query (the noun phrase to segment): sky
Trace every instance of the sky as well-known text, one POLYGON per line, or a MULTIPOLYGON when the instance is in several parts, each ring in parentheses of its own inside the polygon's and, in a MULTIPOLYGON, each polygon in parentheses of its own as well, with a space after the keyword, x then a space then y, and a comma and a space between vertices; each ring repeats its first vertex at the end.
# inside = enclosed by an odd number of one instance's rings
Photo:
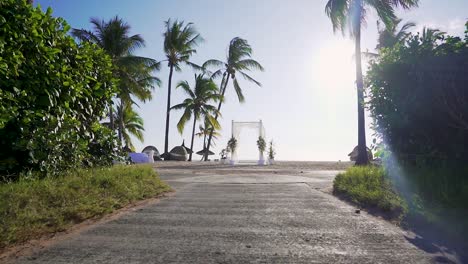
MULTIPOLYGON (((142 34, 147 46, 137 51, 138 55, 164 60, 163 41, 164 21, 170 18, 193 23, 205 41, 199 45, 191 61, 200 64, 209 59, 225 60, 227 48, 230 40, 235 37, 247 39, 253 50, 253 58, 264 66, 265 72, 252 72, 251 76, 262 83, 262 88, 241 79, 240 83, 246 99, 245 103, 240 104, 231 84, 228 88, 222 110, 222 136, 217 140, 214 151, 217 155, 231 137, 231 121, 262 121, 266 131, 266 139, 274 141, 278 160, 348 160, 347 154, 357 145, 357 111, 354 62, 353 58, 354 48, 352 40, 339 32, 334 33, 329 19, 323 11, 327 0, 239 0, 233 1, 221 0, 82 0, 78 1, 64 0, 36 0, 35 5, 40 4, 42 8, 52 7, 54 16, 62 17, 74 28, 90 28, 89 18, 95 17, 107 20, 117 15, 132 26, 131 34, 142 34)), ((418 26, 413 30, 421 30, 423 26, 438 28, 453 35, 463 35, 464 23, 468 18, 468 0, 420 0, 420 7, 409 11, 398 11, 398 15, 405 21, 415 22, 418 26)), ((144 142, 133 141, 138 152, 146 145, 154 145, 162 152, 164 148, 164 140, 168 71, 167 65, 163 64, 161 71, 155 74, 163 81, 162 86, 154 89, 152 101, 140 105, 137 110, 145 121, 144 142)), ((256 159, 258 155, 256 145, 257 131, 249 129, 241 131, 239 159, 256 159)), ((188 123, 182 136, 175 127, 183 112, 171 112, 169 149, 185 141, 186 146, 190 144, 192 122, 188 123)), ((373 51, 377 43, 376 15, 371 12, 362 34, 362 50, 373 51)), ((173 85, 184 79, 193 85, 195 73, 188 67, 183 67, 183 71, 174 73, 173 85)), ((183 92, 173 87, 172 105, 182 102, 185 97, 183 92)), ((367 117, 367 140, 369 146, 374 132, 370 129, 371 119, 367 117)), ((202 150, 202 139, 195 138, 194 151, 202 150)))

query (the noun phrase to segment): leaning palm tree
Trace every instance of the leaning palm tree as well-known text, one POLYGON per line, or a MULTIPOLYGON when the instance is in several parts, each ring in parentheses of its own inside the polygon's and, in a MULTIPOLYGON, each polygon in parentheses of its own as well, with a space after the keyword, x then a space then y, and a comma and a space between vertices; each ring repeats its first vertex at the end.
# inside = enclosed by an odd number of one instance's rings
MULTIPOLYGON (((213 59, 206 61, 203 65, 204 70, 210 67, 217 67, 217 68, 212 75, 212 78, 222 76, 220 93, 223 98, 230 79, 232 79, 234 89, 237 95, 239 102, 244 102, 245 100, 243 93, 237 78, 238 74, 245 79, 261 87, 261 83, 257 81, 246 73, 246 71, 257 70, 264 71, 262 65, 252 58, 252 49, 247 40, 237 37, 230 41, 226 60, 225 62, 213 59)), ((209 159, 207 153, 208 153, 213 135, 212 131, 208 138, 208 142, 205 156, 205 160, 209 159)), ((224 101, 220 100, 218 107, 218 113, 221 109, 222 103, 224 101)), ((217 119, 218 115, 214 117, 217 119)))
POLYGON ((418 5, 419 0, 328 0, 325 11, 331 20, 334 31, 340 30, 344 33, 347 28, 349 28, 350 35, 354 37, 355 43, 356 80, 358 105, 358 156, 356 161, 356 165, 363 165, 369 162, 366 149, 365 120, 364 105, 364 94, 363 79, 361 61, 361 27, 366 18, 367 11, 371 8, 375 10, 380 20, 384 23, 386 27, 391 28, 396 20, 395 7, 401 7, 407 9, 418 5))
MULTIPOLYGON (((195 135, 199 137, 203 137, 203 151, 206 151, 207 141, 207 137, 210 135, 213 128, 210 123, 208 119, 205 119, 204 124, 205 125, 199 125, 199 133, 198 131, 195 135)), ((221 137, 221 134, 215 130, 214 129, 212 135, 212 139, 219 139, 218 138, 220 135, 221 137)), ((213 140, 212 140, 211 145, 210 147, 215 145, 213 140)))
MULTIPOLYGON (((131 139, 131 135, 132 135, 142 142, 144 139, 143 134, 144 128, 144 124, 143 120, 136 111, 132 108, 132 104, 125 101, 117 105, 117 110, 114 115, 114 120, 123 126, 121 131, 124 144, 133 151, 135 149, 131 139)), ((105 125, 110 126, 110 123, 104 123, 105 125)))
POLYGON ((398 26, 402 21, 402 19, 396 19, 393 24, 389 27, 385 27, 381 28, 380 23, 381 22, 377 22, 377 26, 379 34, 378 40, 377 49, 387 48, 395 46, 398 43, 402 43, 412 34, 408 30, 416 26, 416 24, 412 22, 408 22, 402 25, 398 31, 398 26))
MULTIPOLYGON (((130 35, 130 26, 117 16, 108 21, 100 20, 92 17, 90 21, 93 26, 93 30, 77 29, 72 29, 72 35, 81 41, 86 41, 94 43, 103 49, 110 56, 115 67, 114 76, 120 80, 119 85, 118 96, 121 100, 125 100, 129 101, 132 95, 143 101, 151 99, 151 92, 154 88, 154 84, 159 85, 161 81, 151 74, 159 69, 160 64, 153 59, 133 55, 133 52, 137 49, 142 47, 146 44, 140 35, 130 35)), ((114 121, 113 107, 109 105, 109 111, 110 127, 115 130, 114 121)))
POLYGON ((187 81, 182 81, 178 83, 177 88, 182 88, 188 96, 182 103, 174 106, 170 109, 183 109, 184 112, 177 125, 178 131, 182 134, 186 123, 193 117, 193 123, 189 161, 191 161, 192 157, 196 123, 202 117, 208 120, 209 124, 216 129, 220 128, 219 124, 213 116, 214 114, 218 114, 216 107, 210 104, 211 101, 216 102, 222 97, 219 95, 218 88, 211 78, 207 78, 202 74, 199 75, 195 75, 195 85, 192 90, 187 81))
POLYGON ((171 92, 172 78, 174 69, 177 71, 181 71, 180 67, 182 63, 196 68, 200 67, 189 61, 191 56, 196 53, 195 47, 202 39, 195 29, 192 23, 189 23, 185 25, 183 21, 179 22, 177 20, 172 23, 169 18, 165 23, 166 30, 164 34, 164 51, 166 55, 169 69, 167 104, 166 119, 165 138, 164 155, 168 154, 169 132, 170 110, 171 106, 171 92))

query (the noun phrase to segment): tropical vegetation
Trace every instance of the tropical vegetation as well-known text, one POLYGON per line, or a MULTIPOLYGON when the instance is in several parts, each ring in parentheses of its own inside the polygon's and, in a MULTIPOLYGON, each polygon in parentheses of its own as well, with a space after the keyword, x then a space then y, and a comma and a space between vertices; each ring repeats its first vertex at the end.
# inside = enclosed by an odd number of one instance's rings
POLYGON ((213 127, 210 123, 210 121, 206 119, 205 119, 203 125, 199 125, 199 133, 198 131, 195 135, 199 137, 203 137, 203 152, 206 151, 207 142, 207 138, 211 133, 212 129, 213 130, 212 137, 213 140, 210 143, 210 146, 214 146, 215 145, 215 141, 214 140, 217 140, 221 135, 217 130, 213 129, 213 127))
POLYGON ((272 140, 269 142, 268 157, 271 161, 272 160, 275 158, 276 152, 274 146, 273 140, 272 140))
POLYGON ((193 23, 184 24, 184 21, 177 21, 172 22, 170 19, 164 22, 166 30, 164 34, 164 50, 166 57, 167 64, 169 68, 168 87, 167 101, 166 120, 165 137, 164 154, 168 154, 169 134, 169 128, 171 104, 171 91, 173 72, 174 70, 181 71, 181 64, 185 64, 197 69, 200 67, 190 61, 191 56, 196 53, 195 47, 203 40, 200 35, 193 26, 193 23))
POLYGON ((25 1, 5 0, 0 3, 0 89, 0 174, 7 180, 15 180, 21 172, 38 171, 43 175, 56 174, 64 170, 98 162, 102 158, 101 162, 109 164, 114 157, 116 146, 113 137, 100 122, 105 114, 107 108, 116 92, 116 80, 113 75, 112 59, 105 52, 94 44, 86 42, 77 44, 68 34, 70 27, 62 18, 53 18, 51 8, 44 13, 40 8, 34 8, 25 1), (92 156, 97 147, 107 152, 106 156, 92 156))
POLYGON ((394 1, 380 0, 375 1, 367 0, 328 0, 325 11, 331 20, 334 31, 340 30, 344 33, 348 29, 350 35, 354 38, 355 42, 356 79, 358 107, 358 156, 356 160, 356 165, 364 165, 369 163, 366 148, 365 119, 364 106, 364 87, 362 70, 361 51, 361 29, 363 24, 366 20, 366 15, 369 8, 375 10, 380 20, 384 23, 387 28, 391 29, 397 20, 395 13, 395 8, 400 7, 407 9, 414 7, 418 5, 419 0, 392 0, 394 1))
POLYGON ((80 169, 64 173, 59 177, 40 179, 34 177, 22 178, 15 182, 0 185, 0 244, 0 248, 43 236, 52 233, 65 230, 74 224, 90 219, 105 215, 136 201, 154 197, 170 190, 169 186, 162 181, 151 166, 121 166, 106 168, 80 169))
POLYGON ((265 139, 261 136, 260 135, 257 141, 257 145, 258 149, 262 154, 266 149, 266 143, 265 139))
MULTIPOLYGON (((217 67, 210 77, 215 78, 222 77, 220 88, 220 93, 223 99, 230 79, 232 79, 233 86, 238 98, 239 102, 244 102, 245 99, 237 77, 240 75, 245 79, 261 87, 261 83, 257 81, 249 75, 248 76, 247 71, 256 70, 264 71, 264 69, 262 65, 252 58, 252 49, 247 40, 237 37, 232 39, 229 45, 226 60, 225 62, 213 59, 207 61, 203 64, 203 68, 206 70, 212 67, 217 67)), ((208 138, 207 148, 205 156, 205 160, 208 160, 208 153, 214 132, 213 128, 208 138)), ((223 100, 220 100, 218 106, 218 112, 221 111, 223 100)), ((214 119, 218 120, 218 115, 216 115, 214 119)))
MULTIPOLYGON (((144 139, 143 133, 144 131, 144 121, 135 110, 132 106, 132 104, 124 101, 117 105, 117 111, 114 116, 114 119, 120 127, 120 131, 123 142, 128 149, 134 152, 135 148, 133 144, 131 139, 131 135, 135 137, 142 142, 144 139)), ((105 123, 109 125, 111 123, 105 123)))
POLYGON ((159 82, 151 74, 159 66, 154 60, 131 55, 133 49, 141 46, 142 40, 139 36, 127 37, 129 26, 116 17, 109 22, 95 20, 96 32, 75 30, 71 32, 82 40, 77 43, 70 33, 70 26, 61 18, 54 18, 50 8, 45 12, 23 0, 0 0, 0 201, 0 248, 53 232, 61 231, 78 222, 103 215, 137 200, 148 198, 169 190, 168 186, 162 183, 151 167, 121 166, 110 167, 115 161, 123 161, 119 140, 131 145, 129 134, 141 135, 143 121, 132 111, 133 97, 144 101, 151 98, 152 84, 159 82), (114 98, 119 98, 118 111, 112 111, 114 98), (119 123, 119 138, 115 132, 114 119, 119 123), (110 118, 106 125, 105 118, 110 118))
POLYGON ((177 88, 183 89, 188 96, 183 102, 170 108, 176 110, 180 109, 185 110, 177 125, 178 131, 182 134, 186 123, 193 117, 193 124, 190 149, 189 160, 190 162, 192 159, 193 147, 197 120, 203 119, 208 121, 209 125, 216 129, 221 128, 218 122, 214 117, 214 115, 220 115, 215 106, 214 106, 209 103, 218 101, 222 98, 219 94, 218 88, 211 78, 204 77, 204 74, 195 74, 195 84, 192 89, 187 81, 182 81, 178 83, 177 88))
POLYGON ((401 221, 405 215, 408 206, 395 190, 393 186, 382 167, 372 166, 356 166, 348 169, 344 172, 337 175, 334 180, 333 186, 335 194, 343 195, 361 207, 370 208, 378 208, 387 213, 395 220, 401 221))
POLYGON ((468 60, 468 21, 464 37, 456 37, 445 34, 436 29, 424 28, 422 32, 409 35, 392 46, 381 48, 376 58, 371 61, 366 77, 367 101, 366 105, 374 121, 373 126, 376 133, 375 149, 382 162, 382 167, 372 167, 353 168, 336 178, 334 187, 338 193, 345 194, 359 204, 373 205, 385 208, 382 203, 390 196, 368 196, 374 193, 377 181, 384 191, 391 182, 391 188, 407 205, 407 214, 403 216, 407 226, 414 229, 419 229, 426 225, 432 230, 438 230, 442 237, 447 237, 452 241, 463 240, 468 232, 468 226, 464 220, 468 214, 467 199, 468 201, 468 165, 466 144, 468 136, 468 109, 466 87, 468 73, 467 68, 462 67, 468 60))
MULTIPOLYGON (((130 108, 134 102, 133 97, 144 102, 152 98, 152 91, 155 85, 160 85, 160 80, 156 77, 152 75, 154 71, 159 71, 160 63, 153 59, 134 55, 134 52, 145 45, 144 39, 139 34, 130 35, 131 27, 120 18, 116 16, 108 21, 100 20, 92 17, 90 21, 93 26, 93 31, 82 29, 73 29, 72 35, 82 42, 90 42, 99 46, 111 57, 113 65, 113 76, 118 79, 117 92, 116 96, 120 101, 117 110, 114 109, 113 102, 108 106, 109 114, 109 126, 112 130, 117 129, 119 142, 122 145, 124 141, 125 128, 124 119, 120 118, 115 126, 114 122, 115 118, 114 112, 123 113, 131 110, 122 108, 130 108)), ((126 145, 134 145, 130 142, 130 138, 125 138, 126 145)), ((142 134, 134 134, 138 139, 143 140, 142 134)))
POLYGON ((230 153, 234 153, 237 147, 237 139, 235 137, 231 137, 228 142, 227 145, 227 149, 230 153))

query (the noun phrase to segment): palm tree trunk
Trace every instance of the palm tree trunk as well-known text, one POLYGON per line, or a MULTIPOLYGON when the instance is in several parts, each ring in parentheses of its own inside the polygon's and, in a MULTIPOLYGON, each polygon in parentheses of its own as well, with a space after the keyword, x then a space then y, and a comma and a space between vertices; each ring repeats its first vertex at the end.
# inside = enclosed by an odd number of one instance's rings
POLYGON ((168 90, 167 105, 166 120, 165 137, 165 141, 164 154, 166 154, 166 156, 168 152, 169 132, 169 123, 170 119, 171 91, 171 86, 173 71, 173 64, 172 66, 171 64, 170 69, 168 84, 168 90))
POLYGON ((355 43, 356 65, 356 83, 357 87, 358 109, 358 154, 355 165, 365 165, 369 163, 367 152, 366 141, 365 124, 364 101, 363 81, 361 59, 361 28, 359 22, 355 34, 355 43))
POLYGON ((196 116, 197 115, 195 112, 194 116, 194 120, 192 132, 191 142, 191 146, 190 148, 191 152, 189 156, 189 160, 187 161, 192 161, 193 148, 195 132, 196 122, 197 121, 196 116))
POLYGON ((114 121, 113 108, 112 101, 109 106, 109 118, 110 124, 110 128, 114 133, 114 121))
MULTIPOLYGON (((207 161, 208 159, 208 155, 211 144, 212 136, 213 138, 214 129, 213 127, 210 131, 210 134, 208 138, 208 142, 206 148, 204 156, 204 160, 207 161)), ((223 88, 222 86, 222 98, 224 98, 225 92, 231 75, 228 73, 224 86, 223 88)), ((220 111, 222 104, 223 100, 220 100, 218 106, 218 113, 215 114, 215 120, 219 119, 218 118, 218 114, 220 111)))
POLYGON ((118 128, 118 135, 119 141, 121 146, 123 146, 123 139, 124 119, 123 114, 124 116, 123 109, 123 100, 121 99, 120 105, 120 109, 118 110, 119 116, 119 118, 118 123, 119 121, 118 128))

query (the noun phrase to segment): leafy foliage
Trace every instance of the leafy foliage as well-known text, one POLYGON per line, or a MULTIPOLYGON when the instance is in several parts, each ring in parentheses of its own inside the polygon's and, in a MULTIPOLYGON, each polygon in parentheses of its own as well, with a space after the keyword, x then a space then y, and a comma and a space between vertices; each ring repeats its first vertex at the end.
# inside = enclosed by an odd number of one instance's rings
POLYGON ((412 162, 421 161, 431 165, 435 160, 440 164, 441 160, 461 163, 465 162, 468 155, 468 149, 464 146, 468 145, 468 95, 466 83, 468 83, 468 33, 463 41, 460 37, 447 36, 436 30, 425 29, 422 35, 418 34, 410 36, 406 43, 396 45, 392 48, 382 49, 378 58, 371 63, 367 76, 367 82, 369 94, 369 109, 375 121, 375 127, 380 136, 391 149, 393 153, 404 160, 412 162))
MULTIPOLYGON (((220 93, 223 99, 230 79, 232 79, 233 85, 239 101, 241 103, 245 101, 243 93, 238 80, 237 76, 240 75, 246 80, 254 83, 259 86, 262 84, 247 74, 248 71, 255 70, 265 71, 262 65, 252 58, 252 49, 246 40, 235 36, 230 42, 225 62, 214 59, 206 61, 203 65, 203 69, 208 72, 208 68, 215 67, 216 69, 212 74, 211 78, 215 78, 222 77, 220 88, 220 93)), ((208 151, 211 146, 211 142, 214 131, 212 128, 209 138, 208 136, 208 151)), ((223 100, 219 100, 218 110, 220 112, 223 100)), ((208 155, 205 155, 205 160, 208 160, 208 155)), ((214 119, 218 120, 218 115, 216 115, 214 119)))
POLYGON ((171 100, 172 78, 174 69, 177 71, 181 71, 180 65, 185 64, 190 66, 195 69, 201 69, 201 67, 191 62, 190 61, 191 56, 196 53, 195 47, 203 40, 199 33, 198 33, 191 22, 184 25, 183 21, 177 21, 172 22, 169 18, 165 23, 166 30, 164 34, 164 50, 167 60, 169 69, 168 86, 166 117, 165 139, 164 154, 168 153, 169 135, 169 127, 171 104, 171 100))
POLYGON ((170 190, 168 185, 162 182, 152 167, 146 166, 116 166, 109 168, 80 169, 62 174, 58 177, 41 179, 34 178, 30 179, 22 178, 15 182, 0 185, 0 226, 0 248, 36 238, 42 235, 65 230, 72 225, 91 218, 102 216, 136 201, 155 196, 170 190))
POLYGON ((62 18, 53 18, 51 8, 45 14, 38 8, 34 8, 25 1, 7 0, 0 2, 0 151, 0 173, 4 175, 16 175, 19 171, 34 170, 54 174, 65 169, 79 165, 89 157, 90 142, 98 141, 99 121, 103 116, 106 108, 115 92, 111 61, 104 51, 89 43, 76 44, 68 34, 69 27, 62 18))
POLYGON ((132 135, 136 138, 142 142, 144 139, 143 130, 144 132, 144 121, 139 115, 133 108, 131 103, 125 101, 121 101, 121 103, 117 105, 117 111, 114 118, 121 128, 121 134, 126 147, 133 151, 135 149, 131 139, 130 135, 132 135))
POLYGON ((184 21, 176 21, 172 22, 169 18, 165 23, 166 30, 164 34, 164 51, 166 55, 169 67, 174 67, 176 71, 181 71, 180 66, 182 63, 193 67, 199 70, 199 66, 189 61, 191 56, 196 53, 195 45, 196 47, 203 39, 193 26, 193 23, 184 24, 184 21))
POLYGON ((377 207, 385 211, 393 212, 395 216, 401 219, 407 210, 407 205, 405 202, 394 190, 391 183, 387 177, 383 168, 372 166, 358 166, 349 168, 346 172, 338 174, 335 178, 333 185, 335 193, 342 194, 349 197, 354 202, 362 206, 371 207, 377 207))
POLYGON ((265 151, 266 147, 266 143, 265 139, 261 136, 260 135, 257 141, 257 146, 259 150, 259 151, 263 153, 265 151))
POLYGON ((379 49, 392 47, 398 43, 404 42, 410 35, 409 29, 415 27, 417 24, 410 22, 404 23, 398 31, 397 27, 402 21, 402 19, 396 19, 391 27, 380 28, 380 24, 378 21, 377 25, 379 34, 377 47, 375 48, 379 49))
POLYGON ((210 125, 216 129, 220 129, 220 126, 218 122, 213 116, 215 114, 219 114, 215 106, 208 104, 212 101, 215 102, 220 100, 221 96, 219 95, 217 86, 212 79, 204 77, 204 74, 195 75, 195 87, 192 89, 187 81, 182 81, 178 83, 177 88, 181 88, 189 96, 183 102, 170 108, 176 110, 180 109, 185 110, 177 125, 178 131, 182 133, 186 123, 191 119, 193 114, 194 119, 198 120, 203 117, 210 125))
POLYGON ((276 152, 274 148, 273 140, 269 142, 269 148, 268 153, 269 159, 274 159, 276 154, 276 152))
MULTIPOLYGON (((187 81, 181 81, 177 86, 178 88, 182 88, 188 96, 183 102, 170 108, 173 109, 182 109, 184 112, 177 125, 179 132, 182 133, 186 123, 193 117, 193 124, 191 141, 191 145, 190 149, 193 151, 193 147, 196 124, 197 120, 203 118, 207 124, 215 129, 220 129, 220 125, 213 115, 218 115, 219 113, 215 106, 211 105, 210 102, 215 102, 221 99, 217 86, 211 78, 207 78, 202 74, 198 75, 195 75, 195 85, 192 90, 189 84, 187 81)), ((193 158, 190 152, 189 161, 193 158)))
POLYGON ((444 235, 450 234, 464 238, 468 231, 468 226, 466 222, 468 193, 467 162, 468 148, 468 89, 468 22, 464 38, 448 36, 437 30, 425 28, 422 33, 409 36, 406 42, 381 50, 378 57, 371 63, 367 76, 369 100, 368 107, 374 120, 374 126, 379 138, 378 146, 387 172, 396 187, 409 205, 409 223, 419 227, 423 221, 430 223, 431 229, 440 229, 444 235))
MULTIPOLYGON (((153 76, 153 72, 160 70, 160 63, 153 59, 134 55, 134 52, 145 45, 144 39, 139 35, 130 35, 131 26, 117 16, 107 21, 91 18, 90 22, 94 26, 93 31, 82 29, 73 29, 72 33, 79 41, 94 43, 103 49, 111 58, 114 66, 113 71, 113 76, 119 79, 117 92, 117 96, 120 100, 120 105, 116 111, 111 104, 109 107, 109 127, 113 130, 117 128, 119 140, 121 145, 125 142, 128 146, 132 145, 128 137, 123 118, 118 119, 116 127, 114 123, 115 116, 114 111, 121 117, 125 113, 135 112, 131 108, 135 98, 144 102, 152 99, 152 93, 155 84, 159 86, 161 82, 159 78, 153 76)), ((136 132, 137 138, 143 138, 136 132)))
POLYGON ((328 0, 325 10, 326 14, 330 17, 334 30, 340 30, 344 32, 346 28, 349 29, 350 34, 354 36, 366 21, 366 16, 370 9, 374 9, 376 12, 379 19, 384 23, 387 28, 392 28, 397 18, 395 14, 395 8, 400 7, 404 9, 410 9, 410 8, 418 5, 419 0, 394 0, 390 1, 386 0, 328 0))
POLYGON ((369 9, 373 9, 377 14, 379 19, 384 23, 387 28, 393 27, 396 21, 395 8, 400 6, 407 9, 418 5, 418 0, 394 0, 390 1, 384 0, 328 0, 325 11, 331 20, 334 31, 341 30, 344 34, 347 28, 350 34, 355 40, 356 83, 357 89, 358 121, 358 154, 356 158, 356 165, 365 165, 369 163, 366 148, 366 142, 364 104, 364 89, 361 60, 361 27, 365 25, 367 13, 369 9))
POLYGON ((227 144, 227 149, 228 147, 229 152, 234 153, 237 147, 237 139, 233 137, 231 137, 227 144))

